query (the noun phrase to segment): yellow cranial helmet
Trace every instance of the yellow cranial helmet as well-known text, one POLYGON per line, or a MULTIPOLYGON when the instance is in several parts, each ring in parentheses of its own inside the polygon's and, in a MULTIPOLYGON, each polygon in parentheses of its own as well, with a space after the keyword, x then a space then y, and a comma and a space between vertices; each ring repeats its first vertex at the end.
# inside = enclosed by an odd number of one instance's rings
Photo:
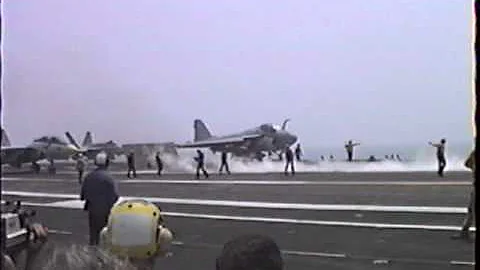
POLYGON ((118 256, 136 259, 146 259, 157 255, 160 251, 163 245, 169 244, 172 239, 172 235, 170 231, 162 225, 163 221, 160 209, 152 203, 145 200, 126 200, 114 205, 111 209, 107 227, 102 230, 101 237, 101 245, 118 256))

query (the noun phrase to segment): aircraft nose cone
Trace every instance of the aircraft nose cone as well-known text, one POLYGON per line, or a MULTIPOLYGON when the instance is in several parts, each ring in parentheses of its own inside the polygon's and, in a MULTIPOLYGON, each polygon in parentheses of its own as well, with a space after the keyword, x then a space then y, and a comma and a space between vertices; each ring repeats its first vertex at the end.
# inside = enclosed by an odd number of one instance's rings
POLYGON ((293 143, 297 142, 298 138, 297 136, 293 135, 293 139, 292 137, 293 143))
POLYGON ((298 137, 288 132, 283 131, 281 134, 281 136, 277 137, 277 140, 275 140, 275 144, 277 147, 281 147, 290 146, 296 142, 298 137))
POLYGON ((80 152, 82 152, 78 150, 80 149, 78 149, 74 146, 73 145, 69 145, 67 148, 70 153, 73 154, 80 152))
POLYGON ((290 144, 294 144, 297 140, 298 139, 297 136, 296 136, 292 134, 290 134, 290 144))

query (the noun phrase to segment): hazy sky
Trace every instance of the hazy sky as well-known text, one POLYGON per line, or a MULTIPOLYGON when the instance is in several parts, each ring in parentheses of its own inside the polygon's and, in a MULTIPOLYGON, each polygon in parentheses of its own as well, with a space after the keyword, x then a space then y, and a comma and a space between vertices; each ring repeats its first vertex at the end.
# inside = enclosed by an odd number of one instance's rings
POLYGON ((299 136, 305 146, 333 146, 351 138, 367 144, 420 143, 445 136, 451 141, 471 141, 472 59, 472 1, 433 0, 348 0, 330 1, 308 0, 296 1, 274 0, 212 1, 144 0, 134 1, 112 0, 20 0, 6 0, 3 5, 4 22, 3 51, 4 55, 3 124, 15 144, 29 143, 34 137, 46 134, 61 134, 68 129, 80 140, 86 130, 91 130, 96 140, 113 139, 121 143, 136 142, 186 141, 193 139, 193 118, 203 118, 214 134, 233 132, 252 127, 263 122, 281 123, 285 117, 293 119, 288 128, 299 136))

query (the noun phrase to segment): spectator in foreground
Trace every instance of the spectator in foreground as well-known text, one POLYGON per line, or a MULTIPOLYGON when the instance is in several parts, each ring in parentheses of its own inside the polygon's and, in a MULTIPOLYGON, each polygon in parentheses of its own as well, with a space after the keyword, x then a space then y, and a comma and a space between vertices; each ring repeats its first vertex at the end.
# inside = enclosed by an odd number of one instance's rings
POLYGON ((467 214, 463 222, 461 230, 459 234, 451 236, 453 239, 457 239, 472 240, 470 236, 469 230, 472 225, 475 218, 475 200, 476 202, 475 195, 475 150, 473 150, 463 165, 471 170, 473 174, 473 178, 472 189, 471 189, 469 201, 467 209, 467 214))

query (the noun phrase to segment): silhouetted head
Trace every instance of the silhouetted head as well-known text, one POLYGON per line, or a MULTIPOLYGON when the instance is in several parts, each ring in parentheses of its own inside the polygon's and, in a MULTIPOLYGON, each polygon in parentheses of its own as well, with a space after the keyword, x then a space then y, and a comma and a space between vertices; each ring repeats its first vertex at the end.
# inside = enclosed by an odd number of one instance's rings
POLYGON ((444 138, 442 138, 440 142, 442 143, 440 144, 445 144, 446 143, 446 139, 444 138))
POLYGON ((196 152, 199 154, 203 153, 200 151, 202 150, 197 149, 196 152))
POLYGON ((350 140, 349 139, 348 144, 352 144, 352 140, 350 140))
POLYGON ((11 257, 7 255, 3 255, 2 266, 1 270, 2 269, 9 270, 16 270, 16 267, 14 262, 11 258, 11 257))
POLYGON ((283 270, 283 261, 280 250, 276 243, 269 237, 261 235, 241 235, 227 242, 224 246, 220 254, 216 260, 216 270, 283 270))

